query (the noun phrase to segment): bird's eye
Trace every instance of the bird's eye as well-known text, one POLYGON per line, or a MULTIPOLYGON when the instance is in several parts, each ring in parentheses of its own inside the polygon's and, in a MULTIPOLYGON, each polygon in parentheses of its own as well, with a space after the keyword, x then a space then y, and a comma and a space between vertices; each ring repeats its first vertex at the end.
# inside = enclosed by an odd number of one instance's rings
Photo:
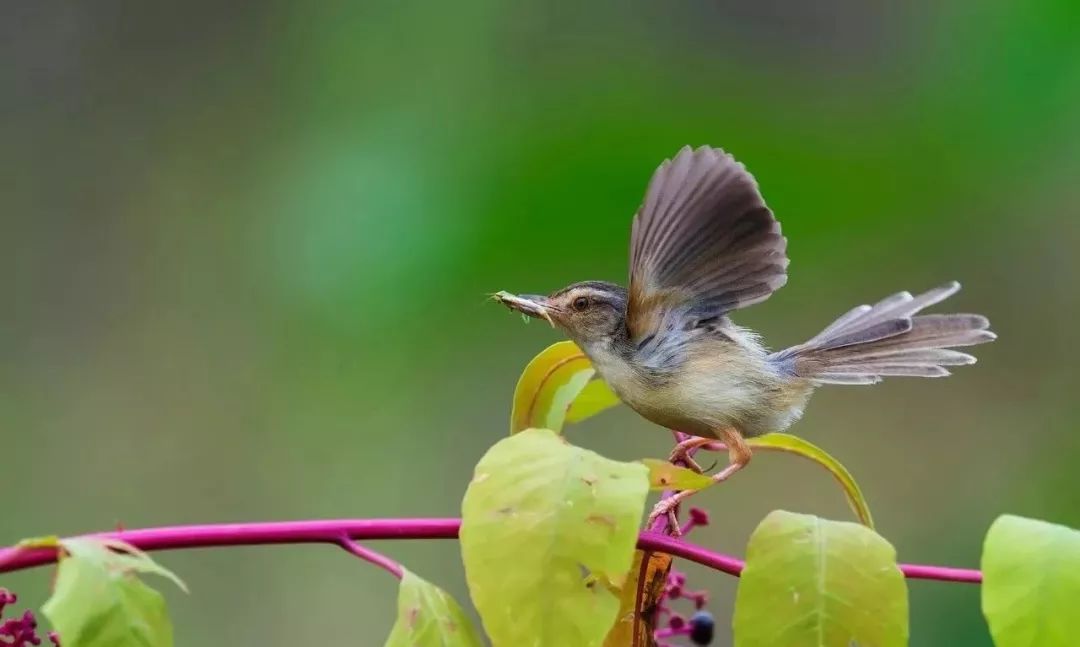
POLYGON ((583 311, 588 307, 590 302, 588 298, 583 296, 575 299, 572 304, 574 309, 578 311, 583 311))

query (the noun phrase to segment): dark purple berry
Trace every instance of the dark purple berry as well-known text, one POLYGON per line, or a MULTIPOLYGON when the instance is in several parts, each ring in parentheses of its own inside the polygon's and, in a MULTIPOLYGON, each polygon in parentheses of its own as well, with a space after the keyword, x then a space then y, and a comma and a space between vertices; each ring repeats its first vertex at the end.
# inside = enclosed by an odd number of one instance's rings
POLYGON ((690 637, 691 641, 696 645, 711 645, 714 635, 714 629, 715 623, 712 615, 708 612, 703 610, 695 612, 689 621, 691 630, 690 637))

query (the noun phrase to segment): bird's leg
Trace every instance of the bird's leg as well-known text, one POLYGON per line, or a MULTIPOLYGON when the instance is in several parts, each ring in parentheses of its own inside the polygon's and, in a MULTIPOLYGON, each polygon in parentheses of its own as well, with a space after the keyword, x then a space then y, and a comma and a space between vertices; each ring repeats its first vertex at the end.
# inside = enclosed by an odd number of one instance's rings
POLYGON ((673 463, 683 463, 688 468, 698 473, 704 473, 701 467, 692 457, 692 452, 700 448, 715 450, 723 448, 723 445, 714 439, 697 437, 692 437, 688 439, 680 442, 673 448, 668 460, 673 463))
MULTIPOLYGON (((729 464, 721 471, 711 476, 713 482, 718 483, 726 480, 733 474, 749 463, 752 453, 742 436, 736 429, 728 427, 722 430, 718 434, 724 445, 728 448, 729 458, 729 464)), ((680 503, 697 492, 696 490, 678 492, 658 502, 649 515, 646 527, 650 527, 657 518, 669 514, 669 519, 674 521, 671 525, 672 535, 677 536, 682 535, 677 523, 676 510, 680 503)), ((713 441, 706 439, 691 439, 695 440, 705 440, 706 444, 713 441)))

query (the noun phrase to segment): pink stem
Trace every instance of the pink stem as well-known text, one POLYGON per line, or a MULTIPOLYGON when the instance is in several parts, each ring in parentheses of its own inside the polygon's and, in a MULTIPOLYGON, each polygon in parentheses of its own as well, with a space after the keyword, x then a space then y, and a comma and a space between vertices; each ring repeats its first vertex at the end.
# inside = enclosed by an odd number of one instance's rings
MULTIPOLYGON (((147 551, 188 548, 276 544, 319 543, 341 544, 342 537, 367 540, 390 539, 448 539, 457 537, 461 520, 452 518, 405 519, 348 519, 175 526, 96 533, 84 536, 117 539, 147 551)), ((653 532, 642 532, 638 540, 637 548, 671 554, 737 576, 742 572, 743 561, 735 557, 713 552, 701 546, 653 532)), ((0 574, 56 562, 56 548, 11 546, 0 550, 0 574)), ((908 578, 977 583, 982 581, 982 574, 976 570, 934 566, 901 564, 900 569, 908 578)))
POLYGON ((388 557, 365 547, 347 536, 343 536, 338 543, 343 549, 352 554, 387 571, 398 579, 402 579, 404 575, 404 571, 402 566, 388 557))
POLYGON ((692 628, 687 625, 676 629, 668 628, 658 629, 655 633, 653 638, 657 639, 667 638, 686 635, 691 635, 692 628))
POLYGON ((981 583, 983 578, 980 570, 940 566, 911 564, 900 564, 900 569, 908 579, 919 579, 949 581, 972 583, 981 583))

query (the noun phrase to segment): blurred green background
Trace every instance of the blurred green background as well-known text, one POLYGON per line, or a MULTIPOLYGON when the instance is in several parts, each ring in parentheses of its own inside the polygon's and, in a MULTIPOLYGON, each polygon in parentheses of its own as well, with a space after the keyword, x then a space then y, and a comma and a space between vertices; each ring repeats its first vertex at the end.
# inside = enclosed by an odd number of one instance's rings
MULTIPOLYGON (((723 145, 753 170, 790 240, 791 281, 776 297, 736 318, 779 347, 803 341, 854 304, 959 278, 966 287, 948 306, 988 314, 1001 340, 977 350, 981 362, 943 381, 893 379, 878 387, 824 388, 794 430, 837 455, 854 472, 902 560, 976 567, 984 532, 997 513, 1012 512, 1080 526, 1077 361, 1080 123, 1080 20, 1072 0, 882 3, 725 0, 670 2, 464 2, 460 3, 5 3, 0 14, 1 268, 5 308, 0 320, 0 417, 7 493, 0 540, 126 526, 317 517, 454 516, 475 461, 506 432, 511 391, 522 366, 557 335, 543 325, 528 326, 483 297, 494 290, 550 291, 576 279, 624 279, 629 221, 655 165, 685 144, 723 145)), ((390 627, 396 586, 387 575, 328 546, 220 549, 159 556, 191 585, 192 596, 169 591, 179 645, 380 645, 390 627)), ((849 519, 842 497, 828 476, 795 459, 768 454, 725 487, 700 495, 716 521, 694 539, 718 550, 739 553, 756 522, 774 507, 849 519)), ((912 645, 989 645, 975 586, 912 582, 912 645)), ((620 409, 569 431, 573 441, 619 459, 666 455, 669 435, 620 409)), ((446 540, 378 546, 464 599, 457 544, 446 540)), ((726 645, 735 579, 694 570, 694 586, 709 587, 726 645)), ((45 599, 48 574, 41 570, 2 578, 32 605, 45 599)))

